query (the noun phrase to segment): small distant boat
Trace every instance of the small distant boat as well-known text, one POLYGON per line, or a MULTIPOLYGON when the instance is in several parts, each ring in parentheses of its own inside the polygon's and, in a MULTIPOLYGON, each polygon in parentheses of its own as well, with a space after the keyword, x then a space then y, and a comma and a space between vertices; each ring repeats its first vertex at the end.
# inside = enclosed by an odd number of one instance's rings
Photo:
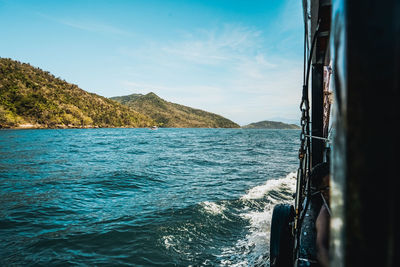
POLYGON ((157 126, 153 126, 149 129, 154 130, 158 130, 158 127, 157 126))

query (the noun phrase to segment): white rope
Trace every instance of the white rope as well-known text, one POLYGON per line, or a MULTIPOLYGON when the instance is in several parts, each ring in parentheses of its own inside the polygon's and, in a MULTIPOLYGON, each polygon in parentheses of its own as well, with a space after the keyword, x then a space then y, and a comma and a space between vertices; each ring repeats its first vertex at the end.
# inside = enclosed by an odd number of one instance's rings
POLYGON ((332 142, 327 138, 322 137, 307 135, 304 136, 315 139, 323 140, 329 143, 332 142))

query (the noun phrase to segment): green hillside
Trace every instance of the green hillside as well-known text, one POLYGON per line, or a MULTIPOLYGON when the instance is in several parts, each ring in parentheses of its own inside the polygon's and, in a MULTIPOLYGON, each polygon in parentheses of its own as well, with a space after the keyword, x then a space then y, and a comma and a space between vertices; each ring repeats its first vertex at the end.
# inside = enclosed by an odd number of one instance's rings
POLYGON ((148 127, 155 123, 152 119, 112 100, 106 98, 83 90, 76 85, 68 83, 61 79, 56 77, 48 72, 24 63, 4 58, 0 58, 0 128, 21 127, 50 128, 81 127, 148 127))
POLYGON ((114 97, 112 99, 130 107, 135 110, 150 117, 156 121, 158 125, 163 127, 180 128, 238 128, 239 125, 219 115, 177 104, 166 101, 153 93, 149 93, 145 95, 139 94, 134 94, 126 96, 114 97))
POLYGON ((300 129, 300 127, 294 124, 288 124, 280 122, 272 121, 259 121, 261 122, 252 123, 248 125, 244 126, 242 126, 242 128, 255 129, 300 129))

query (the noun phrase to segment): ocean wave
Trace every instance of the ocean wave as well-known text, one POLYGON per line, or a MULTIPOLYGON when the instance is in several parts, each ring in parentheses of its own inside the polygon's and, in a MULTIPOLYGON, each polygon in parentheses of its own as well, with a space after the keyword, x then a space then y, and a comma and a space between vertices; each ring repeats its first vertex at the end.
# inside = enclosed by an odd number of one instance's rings
POLYGON ((272 213, 274 205, 280 203, 290 203, 294 200, 292 196, 295 191, 296 185, 296 173, 292 172, 285 177, 280 179, 268 180, 265 184, 252 188, 239 199, 247 204, 253 201, 262 201, 263 210, 253 210, 250 205, 245 205, 240 216, 249 221, 248 232, 244 238, 237 240, 236 244, 232 247, 225 247, 219 256, 222 266, 233 266, 237 267, 246 266, 269 266, 269 244, 272 213), (271 195, 277 195, 281 197, 271 197, 271 195))
POLYGON ((271 130, 243 131, 234 129, 167 129, 151 132, 147 129, 83 129, 75 130, 4 131, 0 143, 1 188, 0 197, 0 214, 3 215, 1 237, 5 241, 0 246, 0 265, 76 265, 193 266, 245 266, 268 265, 268 254, 269 225, 274 204, 293 201, 295 181, 286 177, 285 173, 297 167, 298 132, 271 130), (272 176, 283 178, 271 180, 272 176))
POLYGON ((269 266, 269 251, 270 225, 274 205, 280 203, 288 203, 293 202, 293 193, 295 192, 296 174, 293 172, 280 179, 269 180, 264 184, 251 188, 242 197, 232 200, 214 201, 205 201, 174 213, 183 215, 174 218, 175 223, 166 229, 160 237, 160 242, 164 249, 177 258, 184 256, 188 263, 203 266, 213 265, 222 266, 269 266), (211 255, 203 254, 213 251, 211 255))
POLYGON ((241 197, 242 200, 249 200, 260 199, 264 197, 269 193, 274 191, 277 192, 294 192, 296 185, 296 172, 290 172, 285 178, 268 180, 265 184, 261 185, 255 187, 250 189, 246 194, 241 197))
POLYGON ((202 202, 201 205, 204 209, 207 212, 215 215, 220 214, 222 214, 226 209, 226 207, 224 205, 220 204, 218 204, 214 202, 204 201, 206 202, 202 202))

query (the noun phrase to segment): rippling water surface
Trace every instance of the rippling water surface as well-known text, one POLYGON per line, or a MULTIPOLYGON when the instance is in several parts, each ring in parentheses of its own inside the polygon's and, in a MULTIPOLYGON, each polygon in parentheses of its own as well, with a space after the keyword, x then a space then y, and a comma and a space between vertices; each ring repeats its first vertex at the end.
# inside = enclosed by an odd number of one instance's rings
POLYGON ((294 173, 298 163, 297 158, 299 131, 291 130, 191 129, 73 129, 69 130, 0 130, 0 265, 90 265, 175 266, 268 266, 268 245, 271 210, 273 205, 279 202, 291 201, 295 184, 294 173))

